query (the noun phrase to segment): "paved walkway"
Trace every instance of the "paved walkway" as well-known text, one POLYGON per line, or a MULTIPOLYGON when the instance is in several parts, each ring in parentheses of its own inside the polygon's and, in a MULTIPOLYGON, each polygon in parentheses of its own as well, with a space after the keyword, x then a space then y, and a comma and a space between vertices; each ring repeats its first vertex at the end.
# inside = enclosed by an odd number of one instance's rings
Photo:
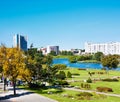
POLYGON ((120 97, 120 94, 114 94, 101 92, 97 92, 92 90, 84 90, 72 88, 65 88, 63 89, 76 91, 85 92, 96 92, 97 94, 101 94, 105 95, 110 96, 120 97))
POLYGON ((13 94, 13 90, 9 88, 9 91, 7 92, 0 93, 0 102, 58 102, 56 101, 51 99, 38 94, 25 90, 21 89, 19 89, 16 91, 17 95, 17 96, 14 97, 13 94))

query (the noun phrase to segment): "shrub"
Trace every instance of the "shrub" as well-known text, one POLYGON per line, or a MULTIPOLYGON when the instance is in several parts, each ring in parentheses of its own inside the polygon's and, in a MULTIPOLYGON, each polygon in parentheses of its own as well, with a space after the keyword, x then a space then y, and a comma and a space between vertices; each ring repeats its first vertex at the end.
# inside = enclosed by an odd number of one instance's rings
POLYGON ((107 69, 103 67, 102 69, 101 67, 101 70, 105 70, 107 69))
POLYGON ((93 94, 88 92, 82 92, 76 95, 79 96, 85 96, 83 97, 89 96, 93 96, 93 94))
POLYGON ((87 81, 87 83, 92 83, 92 82, 91 78, 88 78, 87 81))
POLYGON ((90 84, 87 84, 81 83, 81 88, 91 89, 89 88, 91 88, 90 84))
POLYGON ((68 67, 64 64, 54 64, 53 67, 58 69, 59 70, 63 70, 67 68, 68 67))
POLYGON ((72 78, 72 74, 68 71, 67 76, 67 78, 72 78))
POLYGON ((102 81, 114 82, 118 82, 119 80, 115 78, 111 79, 109 78, 105 78, 107 79, 102 79, 102 81))
POLYGON ((72 75, 79 76, 81 74, 77 73, 72 73, 72 75))
POLYGON ((106 87, 97 87, 97 89, 96 87, 97 91, 102 92, 113 92, 112 88, 106 87))
POLYGON ((62 80, 63 81, 56 81, 52 84, 55 85, 68 85, 70 84, 66 81, 62 80))
POLYGON ((36 83, 37 84, 33 83, 30 83, 28 84, 29 88, 40 88, 40 85, 36 83))
POLYGON ((66 77, 66 75, 64 71, 60 71, 58 75, 57 76, 58 79, 64 80, 66 77))

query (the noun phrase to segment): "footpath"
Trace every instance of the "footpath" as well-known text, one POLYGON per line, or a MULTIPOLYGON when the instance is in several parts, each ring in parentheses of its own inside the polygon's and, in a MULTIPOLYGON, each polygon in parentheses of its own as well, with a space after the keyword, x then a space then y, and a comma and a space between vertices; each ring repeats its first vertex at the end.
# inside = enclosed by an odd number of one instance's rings
POLYGON ((1 92, 0 95, 0 102, 58 102, 54 100, 43 96, 29 91, 27 90, 21 89, 17 89, 16 91, 17 95, 15 96, 13 96, 13 88, 12 87, 8 87, 8 91, 4 92, 1 92))

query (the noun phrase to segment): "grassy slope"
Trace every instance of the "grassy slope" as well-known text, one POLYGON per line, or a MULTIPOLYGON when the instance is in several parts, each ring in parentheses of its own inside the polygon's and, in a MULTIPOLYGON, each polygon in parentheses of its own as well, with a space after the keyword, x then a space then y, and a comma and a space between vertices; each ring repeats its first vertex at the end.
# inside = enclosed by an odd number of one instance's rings
MULTIPOLYGON (((96 96, 97 97, 90 100, 78 100, 78 97, 76 97, 76 94, 79 93, 79 92, 67 90, 65 90, 62 92, 55 92, 55 89, 50 89, 46 90, 35 90, 35 92, 36 92, 43 95, 48 97, 59 101, 60 102, 101 102, 102 99, 102 102, 119 102, 120 100, 120 98, 116 97, 108 97, 110 96, 102 97, 104 96, 100 97, 96 96), (72 97, 64 97, 65 94, 67 94, 71 96, 72 96, 72 97), (52 94, 48 94, 48 91, 52 91, 53 92, 52 94), (71 98, 73 97, 74 97, 75 98, 71 98)), ((73 74, 74 74, 73 78, 72 78, 65 79, 71 81, 71 82, 70 84, 75 86, 79 86, 79 88, 82 82, 83 84, 83 80, 87 79, 91 76, 89 76, 88 71, 84 70, 80 70, 73 68, 69 68, 71 69, 63 70, 67 73, 69 71, 73 74), (76 80, 79 82, 72 82, 74 80, 74 81, 76 80), (79 75, 74 75, 77 74, 79 75)), ((91 90, 95 90, 97 86, 104 86, 112 88, 114 92, 112 93, 115 93, 120 94, 120 90, 119 85, 120 87, 120 82, 106 82, 98 81, 96 82, 90 83, 91 87, 91 90)), ((109 71, 109 76, 108 74, 104 74, 102 75, 96 74, 91 77, 92 79, 97 78, 108 78, 108 77, 110 78, 114 76, 119 76, 120 74, 120 72, 118 71, 109 71)), ((88 70, 91 72, 104 72, 106 71, 100 70, 88 70)))

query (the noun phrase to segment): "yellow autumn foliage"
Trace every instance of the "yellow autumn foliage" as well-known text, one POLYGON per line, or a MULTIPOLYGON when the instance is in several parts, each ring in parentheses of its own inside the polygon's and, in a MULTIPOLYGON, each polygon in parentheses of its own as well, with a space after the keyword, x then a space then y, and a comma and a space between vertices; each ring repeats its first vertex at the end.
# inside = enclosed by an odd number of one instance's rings
POLYGON ((3 72, 5 77, 8 77, 12 80, 17 80, 15 79, 20 78, 22 79, 23 77, 27 79, 31 78, 30 77, 30 74, 28 68, 27 70, 25 62, 27 57, 24 55, 24 52, 17 48, 7 48, 3 46, 0 48, 0 61, 3 67, 3 72), (29 78, 26 78, 27 77, 29 78))

